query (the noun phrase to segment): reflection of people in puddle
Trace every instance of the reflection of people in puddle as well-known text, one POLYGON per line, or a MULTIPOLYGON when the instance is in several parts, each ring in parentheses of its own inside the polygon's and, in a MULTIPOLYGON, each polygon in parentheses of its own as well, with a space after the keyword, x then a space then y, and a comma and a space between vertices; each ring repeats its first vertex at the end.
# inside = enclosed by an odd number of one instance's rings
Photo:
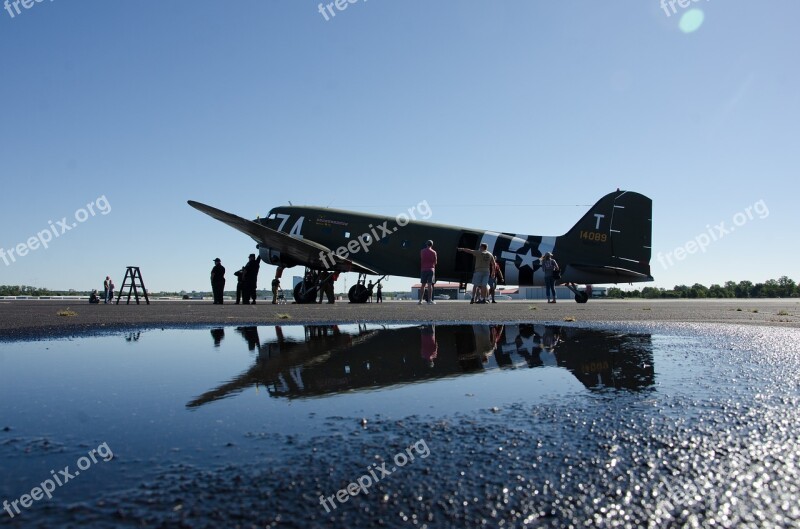
POLYGON ((266 352, 266 358, 270 358, 281 353, 282 347, 285 341, 282 327, 278 325, 275 326, 276 342, 269 342, 264 344, 264 349, 259 350, 259 354, 262 355, 266 352))
POLYGON ((529 324, 520 324, 518 327, 518 333, 514 341, 516 348, 516 352, 525 359, 528 366, 533 367, 538 366, 540 361, 537 353, 540 347, 540 340, 534 329, 533 325, 529 324))
POLYGON ((496 348, 496 343, 490 325, 473 325, 473 329, 475 333, 476 350, 479 354, 479 358, 483 364, 487 363, 490 357, 494 352, 496 348))
POLYGON ((490 332, 494 346, 494 354, 499 367, 514 365, 509 352, 503 350, 502 345, 504 338, 505 325, 495 325, 490 327, 490 332))
POLYGON ((423 326, 420 331, 421 341, 421 355, 423 359, 427 361, 430 367, 434 367, 434 361, 438 355, 438 346, 435 335, 435 325, 428 324, 423 326))
POLYGON ((211 335, 214 340, 214 346, 219 347, 221 342, 224 338, 225 334, 224 333, 224 328, 215 328, 210 330, 211 335))
POLYGON ((236 331, 240 333, 247 342, 249 351, 253 351, 260 347, 258 331, 256 326, 249 326, 245 327, 237 327, 236 331))
POLYGON ((544 366, 558 367, 558 364, 554 349, 561 340, 558 328, 553 326, 546 326, 540 341, 541 349, 539 357, 544 366))
POLYGON ((468 333, 461 332, 456 337, 456 350, 461 368, 466 371, 483 370, 483 364, 488 362, 489 357, 494 353, 495 345, 489 325, 475 325, 465 327, 472 331, 468 333))

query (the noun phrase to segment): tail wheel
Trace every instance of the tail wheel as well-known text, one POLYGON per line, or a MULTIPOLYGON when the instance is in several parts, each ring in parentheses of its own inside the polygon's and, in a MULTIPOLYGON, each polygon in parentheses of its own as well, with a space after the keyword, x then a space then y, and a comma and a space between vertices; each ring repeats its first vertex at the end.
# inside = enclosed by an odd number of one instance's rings
POLYGON ((587 294, 584 292, 579 292, 575 294, 575 301, 578 303, 587 303, 589 298, 587 294))
POLYGON ((363 284, 356 284, 351 287, 348 293, 348 298, 351 303, 366 303, 368 299, 369 295, 368 290, 363 284))
POLYGON ((294 296, 296 303, 303 304, 314 303, 316 299, 317 289, 312 282, 303 281, 297 284, 294 289, 294 296))

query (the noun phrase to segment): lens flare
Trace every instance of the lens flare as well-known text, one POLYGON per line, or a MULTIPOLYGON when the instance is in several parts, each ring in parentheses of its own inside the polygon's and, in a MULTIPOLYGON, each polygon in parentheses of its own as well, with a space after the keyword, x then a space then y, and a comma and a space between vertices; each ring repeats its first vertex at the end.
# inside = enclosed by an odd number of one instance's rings
POLYGON ((702 26, 705 17, 704 12, 700 9, 695 8, 689 10, 682 15, 679 25, 680 29, 683 33, 692 33, 698 30, 702 26))

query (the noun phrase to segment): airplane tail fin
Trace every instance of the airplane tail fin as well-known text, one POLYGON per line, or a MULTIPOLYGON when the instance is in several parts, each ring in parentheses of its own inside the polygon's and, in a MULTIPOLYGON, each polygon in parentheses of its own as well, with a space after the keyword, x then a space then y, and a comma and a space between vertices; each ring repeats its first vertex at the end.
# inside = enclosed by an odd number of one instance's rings
POLYGON ((574 227, 559 239, 559 245, 566 244, 569 248, 577 249, 579 254, 593 256, 590 262, 572 264, 577 269, 590 269, 604 268, 620 282, 650 281, 651 235, 652 200, 641 194, 628 191, 616 191, 603 197, 578 221, 574 227))

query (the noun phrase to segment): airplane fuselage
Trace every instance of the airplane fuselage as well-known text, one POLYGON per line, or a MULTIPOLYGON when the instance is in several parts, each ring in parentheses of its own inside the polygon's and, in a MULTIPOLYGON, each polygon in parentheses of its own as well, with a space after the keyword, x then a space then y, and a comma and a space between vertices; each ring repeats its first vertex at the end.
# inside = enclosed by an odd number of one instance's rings
MULTIPOLYGON (((438 254, 436 281, 470 282, 473 270, 473 256, 456 250, 460 247, 476 249, 484 242, 500 264, 506 284, 524 286, 544 286, 544 274, 540 267, 540 258, 546 252, 552 252, 564 272, 563 281, 579 283, 599 283, 620 281, 615 272, 598 270, 589 273, 567 265, 575 260, 567 245, 559 248, 557 236, 538 236, 477 230, 410 219, 406 217, 398 218, 326 208, 295 206, 273 208, 267 218, 258 221, 263 225, 298 238, 308 239, 328 247, 332 253, 366 266, 381 274, 409 277, 420 277, 420 251, 431 239, 438 254)), ((602 223, 598 223, 598 230, 583 233, 584 247, 595 247, 610 243, 610 235, 603 233, 602 223)), ((268 248, 261 248, 261 257, 266 263, 279 264, 279 252, 268 248)), ((333 257, 321 253, 320 257, 323 262, 333 262, 333 257)), ((637 279, 625 278, 625 282, 637 279)))

